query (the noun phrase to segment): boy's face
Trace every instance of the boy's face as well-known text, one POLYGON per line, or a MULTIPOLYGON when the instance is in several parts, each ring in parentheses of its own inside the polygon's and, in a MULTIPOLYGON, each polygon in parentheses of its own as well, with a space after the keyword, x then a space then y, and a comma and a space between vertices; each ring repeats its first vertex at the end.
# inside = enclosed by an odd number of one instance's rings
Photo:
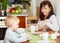
POLYGON ((12 24, 13 28, 15 28, 15 29, 19 27, 19 23, 15 22, 12 24))
POLYGON ((11 25, 14 30, 18 28, 19 26, 19 22, 16 20, 17 21, 13 20, 12 21, 11 25))

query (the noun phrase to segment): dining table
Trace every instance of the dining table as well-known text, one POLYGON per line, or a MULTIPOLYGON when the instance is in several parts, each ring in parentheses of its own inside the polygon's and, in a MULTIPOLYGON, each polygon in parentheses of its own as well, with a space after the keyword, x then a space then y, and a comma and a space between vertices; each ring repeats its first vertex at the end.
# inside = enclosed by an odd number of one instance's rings
MULTIPOLYGON (((24 42, 21 43, 39 43, 39 41, 43 41, 43 37, 38 34, 34 34, 30 32, 32 31, 26 30, 26 33, 29 34, 30 34, 30 39, 24 42)), ((59 35, 56 39, 52 39, 49 35, 48 39, 48 41, 50 41, 52 43, 60 43, 60 37, 59 35)), ((50 34, 55 32, 49 31, 49 34, 50 34)))

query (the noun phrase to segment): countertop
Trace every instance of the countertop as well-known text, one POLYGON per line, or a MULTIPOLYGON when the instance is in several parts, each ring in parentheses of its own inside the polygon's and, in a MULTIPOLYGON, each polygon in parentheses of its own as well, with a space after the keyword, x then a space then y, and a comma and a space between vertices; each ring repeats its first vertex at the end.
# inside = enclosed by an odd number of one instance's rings
POLYGON ((28 16, 28 14, 22 14, 24 13, 20 14, 11 14, 11 15, 22 16, 28 16))

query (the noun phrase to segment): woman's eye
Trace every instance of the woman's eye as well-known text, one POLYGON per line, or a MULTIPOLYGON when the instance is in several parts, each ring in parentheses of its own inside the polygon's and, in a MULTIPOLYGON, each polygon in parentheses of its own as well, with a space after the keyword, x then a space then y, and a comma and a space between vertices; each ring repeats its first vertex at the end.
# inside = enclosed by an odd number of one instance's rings
POLYGON ((46 7, 45 9, 47 9, 46 7))

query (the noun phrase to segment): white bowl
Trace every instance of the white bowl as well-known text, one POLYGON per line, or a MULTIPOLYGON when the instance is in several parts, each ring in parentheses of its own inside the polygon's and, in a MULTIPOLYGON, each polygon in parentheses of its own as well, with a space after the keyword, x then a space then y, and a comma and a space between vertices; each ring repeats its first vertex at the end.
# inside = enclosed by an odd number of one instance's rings
POLYGON ((17 33, 25 33, 25 28, 18 28, 17 31, 17 33))

